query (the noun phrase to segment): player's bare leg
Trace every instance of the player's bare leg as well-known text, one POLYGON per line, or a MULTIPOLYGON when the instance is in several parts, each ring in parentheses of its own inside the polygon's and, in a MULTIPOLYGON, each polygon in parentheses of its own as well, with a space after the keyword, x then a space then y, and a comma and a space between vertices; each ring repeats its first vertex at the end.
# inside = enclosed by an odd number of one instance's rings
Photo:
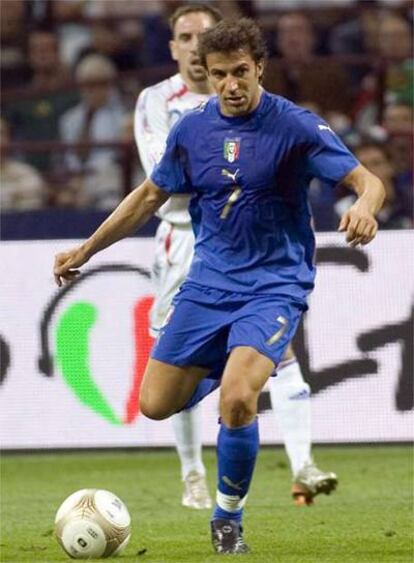
POLYGON ((208 374, 209 370, 198 367, 182 367, 176 366, 150 358, 147 365, 141 387, 140 398, 140 407, 143 414, 151 419, 160 420, 167 418, 183 408, 194 392, 199 382, 208 374))
MULTIPOLYGON (((185 418, 198 411, 198 407, 187 412, 183 411, 175 414, 182 409, 192 395, 199 382, 208 374, 209 370, 197 367, 179 367, 150 358, 147 366, 141 388, 140 401, 141 412, 150 418, 159 420, 174 415, 176 425, 188 422, 186 431, 195 432, 196 428, 193 420, 186 421, 185 418)), ((183 506, 199 509, 211 508, 211 499, 208 491, 202 466, 190 470, 184 477, 184 491, 182 502, 183 506)), ((197 443, 201 444, 201 440, 188 438, 185 444, 197 443)), ((194 452, 190 452, 190 462, 194 461, 194 452)), ((198 459, 201 465, 201 446, 198 459)), ((179 452, 181 461, 184 452, 179 452)), ((185 428, 180 428, 180 433, 184 432, 185 428)))
POLYGON ((272 361, 252 348, 246 346, 233 348, 223 374, 220 396, 220 406, 221 424, 217 445, 218 469, 218 481, 216 503, 211 524, 212 540, 213 546, 217 553, 241 554, 247 552, 248 548, 243 539, 242 515, 255 465, 259 444, 257 413, 257 404, 259 395, 264 385, 274 368, 272 361))
POLYGON ((240 346, 233 349, 226 364, 222 379, 220 395, 220 414, 224 423, 230 428, 236 428, 251 423, 257 417, 257 403, 260 392, 274 368, 273 362, 267 357, 248 346, 240 346))
POLYGON ((291 346, 289 346, 281 363, 278 367, 276 377, 271 377, 269 382, 272 406, 282 433, 293 476, 293 482, 291 492, 296 506, 308 506, 312 504, 315 496, 321 493, 330 494, 337 486, 337 477, 335 473, 322 471, 314 464, 311 454, 311 410, 309 385, 304 381, 300 368, 291 346))

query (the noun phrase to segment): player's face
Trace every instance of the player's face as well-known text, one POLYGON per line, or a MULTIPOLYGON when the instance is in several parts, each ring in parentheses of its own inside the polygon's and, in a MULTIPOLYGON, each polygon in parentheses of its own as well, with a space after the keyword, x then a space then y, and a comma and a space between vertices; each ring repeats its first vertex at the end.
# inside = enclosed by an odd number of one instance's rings
POLYGON ((214 25, 214 21, 208 13, 202 12, 195 12, 182 15, 176 22, 174 28, 174 37, 170 44, 170 48, 172 57, 178 64, 179 71, 185 82, 205 82, 207 78, 205 69, 201 66, 197 51, 199 34, 214 25))
POLYGON ((207 55, 206 60, 210 80, 219 98, 220 106, 223 115, 230 116, 236 116, 248 114, 255 109, 259 102, 261 93, 260 82, 263 71, 263 62, 256 63, 247 50, 241 49, 235 52, 227 53, 214 52, 207 55))
POLYGON ((112 87, 111 83, 104 82, 100 83, 89 82, 85 82, 80 88, 83 98, 85 102, 90 108, 94 109, 98 109, 108 103, 112 91, 112 87))
POLYGON ((35 70, 41 72, 47 70, 56 69, 59 65, 59 59, 57 41, 56 37, 52 33, 44 32, 34 32, 29 38, 29 59, 31 67, 35 70))
POLYGON ((383 125, 389 132, 396 133, 407 133, 411 132, 412 127, 413 115, 413 111, 411 107, 407 105, 401 104, 391 105, 385 108, 383 125))

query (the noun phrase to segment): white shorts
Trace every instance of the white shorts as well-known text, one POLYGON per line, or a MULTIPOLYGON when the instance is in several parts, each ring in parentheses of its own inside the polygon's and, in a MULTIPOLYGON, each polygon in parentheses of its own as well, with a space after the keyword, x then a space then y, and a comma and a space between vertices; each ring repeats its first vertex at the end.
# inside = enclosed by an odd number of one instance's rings
POLYGON ((157 230, 155 238, 156 243, 155 256, 152 272, 152 279, 155 291, 155 299, 150 314, 150 332, 152 336, 156 337, 163 324, 171 305, 171 301, 186 277, 192 261, 194 244, 194 236, 191 225, 183 227, 177 227, 166 221, 162 221, 157 230))

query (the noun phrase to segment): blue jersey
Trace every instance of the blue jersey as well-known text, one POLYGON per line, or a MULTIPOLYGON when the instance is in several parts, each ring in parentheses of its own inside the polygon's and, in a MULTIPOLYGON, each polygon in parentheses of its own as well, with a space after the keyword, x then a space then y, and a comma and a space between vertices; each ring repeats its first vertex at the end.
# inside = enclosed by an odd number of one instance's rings
POLYGON ((318 177, 334 185, 357 166, 358 162, 323 120, 283 98, 263 91, 259 104, 253 112, 245 116, 228 117, 221 114, 217 97, 213 97, 203 106, 184 115, 170 132, 165 153, 151 176, 152 182, 170 194, 192 194, 190 209, 196 239, 194 257, 187 280, 200 285, 233 292, 259 294, 281 294, 302 301, 313 287, 315 272, 313 259, 315 245, 307 196, 307 190, 312 177, 318 177))

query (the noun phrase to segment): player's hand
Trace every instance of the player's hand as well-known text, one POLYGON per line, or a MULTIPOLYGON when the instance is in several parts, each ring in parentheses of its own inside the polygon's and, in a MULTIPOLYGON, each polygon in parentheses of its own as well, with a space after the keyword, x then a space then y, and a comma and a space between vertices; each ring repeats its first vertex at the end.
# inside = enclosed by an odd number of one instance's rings
POLYGON ((86 254, 82 246, 80 246, 68 251, 60 253, 55 256, 54 269, 54 277, 57 284, 60 288, 64 284, 71 282, 80 274, 80 270, 78 268, 87 262, 89 258, 86 254))
POLYGON ((341 232, 346 232, 346 241, 353 247, 360 245, 367 245, 375 236, 378 229, 378 224, 374 216, 362 201, 356 201, 351 207, 342 217, 338 229, 341 232))

